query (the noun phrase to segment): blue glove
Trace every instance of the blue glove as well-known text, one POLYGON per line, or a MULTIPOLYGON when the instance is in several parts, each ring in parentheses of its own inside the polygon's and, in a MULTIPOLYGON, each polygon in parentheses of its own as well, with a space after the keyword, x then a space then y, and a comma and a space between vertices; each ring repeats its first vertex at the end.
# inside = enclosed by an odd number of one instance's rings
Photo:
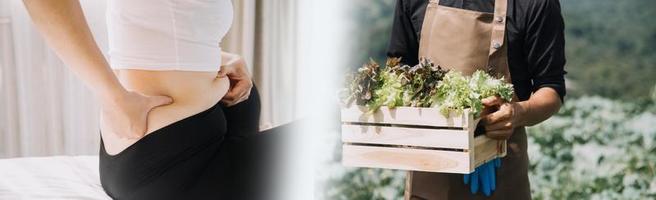
POLYGON ((479 183, 481 189, 485 196, 490 196, 496 188, 496 168, 499 168, 501 164, 501 159, 497 158, 488 162, 487 162, 476 168, 474 172, 470 174, 465 174, 463 178, 465 184, 470 184, 470 190, 472 194, 478 193, 479 188, 479 183))

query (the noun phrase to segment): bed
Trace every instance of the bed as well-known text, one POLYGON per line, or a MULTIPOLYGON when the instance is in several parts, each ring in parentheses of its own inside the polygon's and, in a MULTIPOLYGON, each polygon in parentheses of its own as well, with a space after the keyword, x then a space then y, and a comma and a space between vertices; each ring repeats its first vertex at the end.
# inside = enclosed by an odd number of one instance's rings
MULTIPOLYGON (((104 191, 100 183, 98 161, 98 156, 54 156, 52 157, 33 157, 0 159, 0 200, 33 200, 51 199, 60 200, 100 200, 111 199, 104 191)), ((232 199, 279 199, 272 196, 278 194, 271 188, 280 188, 280 182, 276 178, 282 176, 283 165, 279 162, 283 156, 283 139, 290 137, 288 134, 300 128, 299 122, 273 128, 251 137, 236 139, 227 143, 225 149, 229 151, 232 174, 229 178, 231 183, 231 193, 243 198, 228 198, 232 199)))
POLYGON ((0 199, 64 199, 81 200, 112 199, 106 195, 100 183, 98 168, 98 156, 55 156, 53 157, 32 157, 22 158, 0 159, 0 199))

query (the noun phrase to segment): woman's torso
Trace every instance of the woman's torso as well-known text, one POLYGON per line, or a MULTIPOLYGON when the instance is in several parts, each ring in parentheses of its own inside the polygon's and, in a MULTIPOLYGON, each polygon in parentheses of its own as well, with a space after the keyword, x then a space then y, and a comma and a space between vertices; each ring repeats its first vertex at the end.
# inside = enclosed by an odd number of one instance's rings
MULTIPOLYGON (((126 89, 148 95, 164 95, 173 98, 173 104, 154 108, 149 114, 147 134, 172 123, 200 112, 214 106, 227 92, 229 84, 228 78, 216 78, 221 65, 221 50, 219 43, 232 24, 232 5, 230 0, 113 0, 108 3, 107 16, 110 64, 121 83, 126 89)), ((101 127, 102 137, 108 154, 115 155, 134 143, 139 139, 120 139, 116 134, 106 133, 107 127, 101 127)))
MULTIPOLYGON (((139 92, 145 95, 162 95, 171 97, 174 101, 171 104, 154 108, 148 115, 148 123, 146 135, 163 127, 212 107, 227 93, 229 86, 229 80, 226 78, 216 78, 217 72, 164 71, 152 71, 124 69, 126 70, 114 70, 122 85, 128 90, 139 92)), ((116 155, 140 139, 131 139, 119 138, 116 134, 106 133, 102 131, 108 127, 101 127, 102 136, 107 153, 111 155, 116 155)))

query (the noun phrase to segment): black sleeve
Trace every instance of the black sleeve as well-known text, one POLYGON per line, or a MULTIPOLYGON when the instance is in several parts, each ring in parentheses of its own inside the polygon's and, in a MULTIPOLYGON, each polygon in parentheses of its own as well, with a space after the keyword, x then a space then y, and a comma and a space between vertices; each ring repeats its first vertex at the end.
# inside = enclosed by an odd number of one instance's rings
POLYGON ((560 96, 562 102, 566 92, 564 77, 566 73, 564 66, 566 62, 565 56, 564 23, 561 13, 560 4, 558 0, 536 0, 532 6, 528 9, 526 24, 525 23, 526 31, 524 47, 528 64, 528 69, 533 81, 533 90, 534 92, 543 87, 549 87, 555 89, 560 96))
POLYGON ((401 62, 410 65, 414 65, 418 64, 418 58, 419 44, 410 16, 409 12, 407 12, 407 6, 405 0, 397 0, 395 9, 391 35, 387 52, 387 57, 402 57, 401 62))

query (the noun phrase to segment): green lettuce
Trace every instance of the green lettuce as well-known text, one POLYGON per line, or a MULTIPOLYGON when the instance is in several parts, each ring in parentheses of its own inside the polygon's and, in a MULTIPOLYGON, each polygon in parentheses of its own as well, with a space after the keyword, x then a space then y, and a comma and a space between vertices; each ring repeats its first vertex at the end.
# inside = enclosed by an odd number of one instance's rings
POLYGON ((449 112, 453 112, 460 114, 466 109, 470 109, 471 113, 475 116, 479 115, 483 108, 482 99, 496 95, 507 101, 511 101, 513 94, 513 89, 512 84, 504 82, 503 77, 497 79, 482 71, 478 70, 473 73, 471 77, 464 76, 459 72, 452 71, 447 73, 443 79, 437 85, 437 91, 433 97, 433 107, 438 107, 443 114, 447 116, 449 112))
POLYGON ((389 58, 384 68, 380 66, 373 60, 361 67, 356 73, 350 74, 347 80, 347 86, 343 92, 342 97, 345 103, 349 105, 354 102, 358 105, 365 106, 373 113, 382 106, 393 108, 401 106, 416 107, 437 107, 445 116, 452 112, 460 114, 466 109, 470 109, 472 114, 478 116, 483 108, 482 99, 496 95, 507 101, 511 101, 513 94, 512 84, 506 83, 503 78, 495 78, 482 71, 476 71, 470 76, 464 76, 459 72, 449 71, 435 65, 428 59, 420 59, 420 64, 413 66, 403 65, 400 58, 389 58))

